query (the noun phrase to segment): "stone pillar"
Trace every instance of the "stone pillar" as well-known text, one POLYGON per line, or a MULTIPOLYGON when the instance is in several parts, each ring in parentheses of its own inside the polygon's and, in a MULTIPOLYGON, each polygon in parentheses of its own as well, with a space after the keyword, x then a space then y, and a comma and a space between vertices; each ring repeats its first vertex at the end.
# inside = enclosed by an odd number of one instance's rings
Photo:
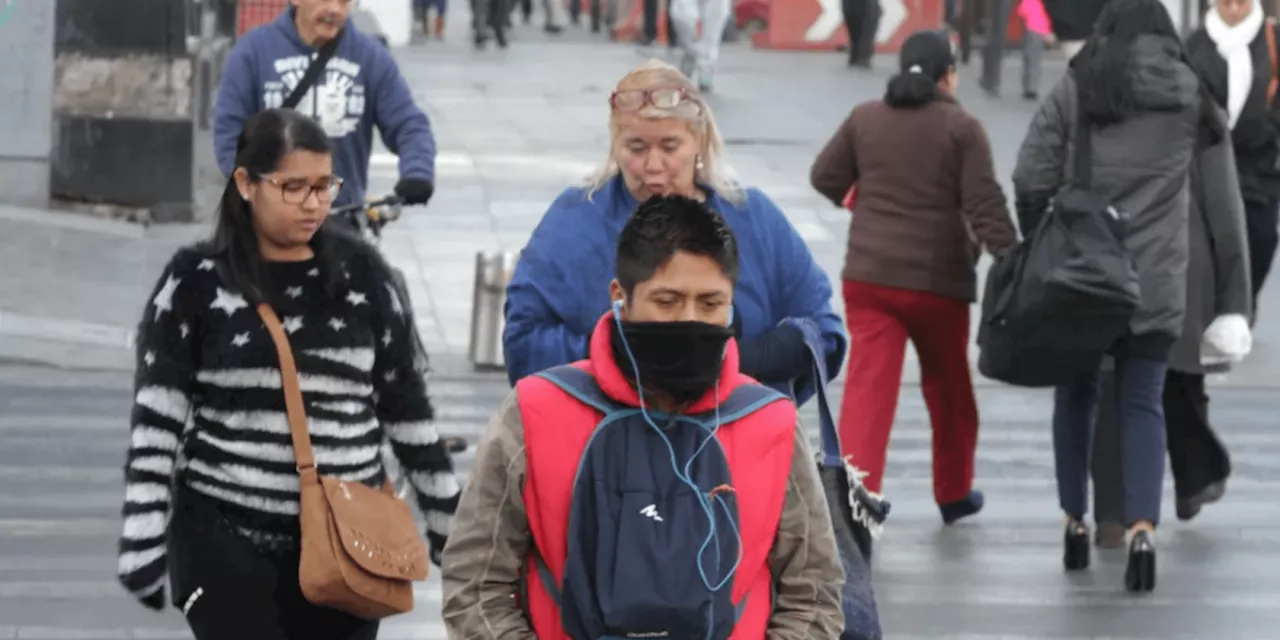
POLYGON ((42 208, 48 204, 50 155, 52 140, 50 112, 53 74, 55 0, 0 0, 0 203, 42 208))
POLYGON ((185 221, 207 218, 216 206, 219 176, 212 152, 212 99, 230 35, 219 38, 215 0, 57 0, 53 79, 53 151, 51 155, 50 190, 54 199, 71 203, 103 204, 148 210, 153 221, 185 221))

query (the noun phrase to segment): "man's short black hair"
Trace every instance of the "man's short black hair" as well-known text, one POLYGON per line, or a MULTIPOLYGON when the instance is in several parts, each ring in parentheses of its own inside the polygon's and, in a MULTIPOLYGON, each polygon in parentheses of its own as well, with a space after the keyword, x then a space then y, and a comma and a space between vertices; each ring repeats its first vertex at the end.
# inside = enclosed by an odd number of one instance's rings
POLYGON ((717 263, 725 276, 736 285, 739 273, 739 253, 734 233, 721 215, 699 201, 681 196, 654 196, 641 204, 623 228, 618 241, 616 260, 616 278, 629 297, 637 284, 648 280, 680 251, 709 258, 717 263))

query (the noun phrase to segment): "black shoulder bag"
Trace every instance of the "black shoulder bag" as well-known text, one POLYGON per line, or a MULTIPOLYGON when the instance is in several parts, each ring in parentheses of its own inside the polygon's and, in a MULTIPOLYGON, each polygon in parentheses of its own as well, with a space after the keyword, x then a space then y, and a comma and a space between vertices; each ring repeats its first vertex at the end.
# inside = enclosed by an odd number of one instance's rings
POLYGON ((282 104, 282 108, 295 109, 306 93, 315 83, 335 53, 345 31, 344 28, 331 40, 322 45, 302 77, 282 104))
POLYGON ((979 333, 979 371, 986 377, 1017 386, 1044 387, 1061 385, 1088 371, 1097 371, 1106 355, 1129 330, 1129 323, 1141 302, 1136 264, 1125 244, 1127 222, 1105 197, 1092 188, 1092 154, 1091 126, 1083 97, 1078 91, 1073 180, 1054 199, 1036 227, 1020 244, 997 260, 988 273, 982 303, 982 322, 979 333))

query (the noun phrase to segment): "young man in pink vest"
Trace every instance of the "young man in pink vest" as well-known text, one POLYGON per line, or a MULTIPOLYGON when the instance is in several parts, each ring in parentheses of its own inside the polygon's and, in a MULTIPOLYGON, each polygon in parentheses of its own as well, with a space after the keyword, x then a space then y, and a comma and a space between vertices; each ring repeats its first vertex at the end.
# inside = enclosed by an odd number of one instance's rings
POLYGON ((443 558, 444 616, 450 639, 591 640, 603 637, 659 637, 740 640, 836 638, 843 628, 840 595, 844 577, 814 459, 790 400, 741 374, 731 325, 739 249, 725 220, 698 201, 680 197, 656 197, 642 204, 621 233, 610 291, 615 307, 601 317, 591 338, 588 359, 522 379, 500 409, 478 449, 476 466, 461 501, 443 558))

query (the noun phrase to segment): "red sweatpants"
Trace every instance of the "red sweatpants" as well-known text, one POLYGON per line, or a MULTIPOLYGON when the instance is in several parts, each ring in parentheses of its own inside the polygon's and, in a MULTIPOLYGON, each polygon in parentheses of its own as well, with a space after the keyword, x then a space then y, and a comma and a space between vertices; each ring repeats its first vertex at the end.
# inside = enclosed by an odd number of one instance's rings
POLYGON ((922 392, 931 417, 934 496, 939 505, 963 500, 972 488, 978 424, 978 415, 967 354, 969 338, 969 302, 928 293, 845 280, 843 287, 851 345, 840 422, 843 455, 852 456, 852 463, 869 474, 864 481, 868 489, 880 493, 891 429, 897 407, 907 339, 912 341, 919 357, 922 392))

